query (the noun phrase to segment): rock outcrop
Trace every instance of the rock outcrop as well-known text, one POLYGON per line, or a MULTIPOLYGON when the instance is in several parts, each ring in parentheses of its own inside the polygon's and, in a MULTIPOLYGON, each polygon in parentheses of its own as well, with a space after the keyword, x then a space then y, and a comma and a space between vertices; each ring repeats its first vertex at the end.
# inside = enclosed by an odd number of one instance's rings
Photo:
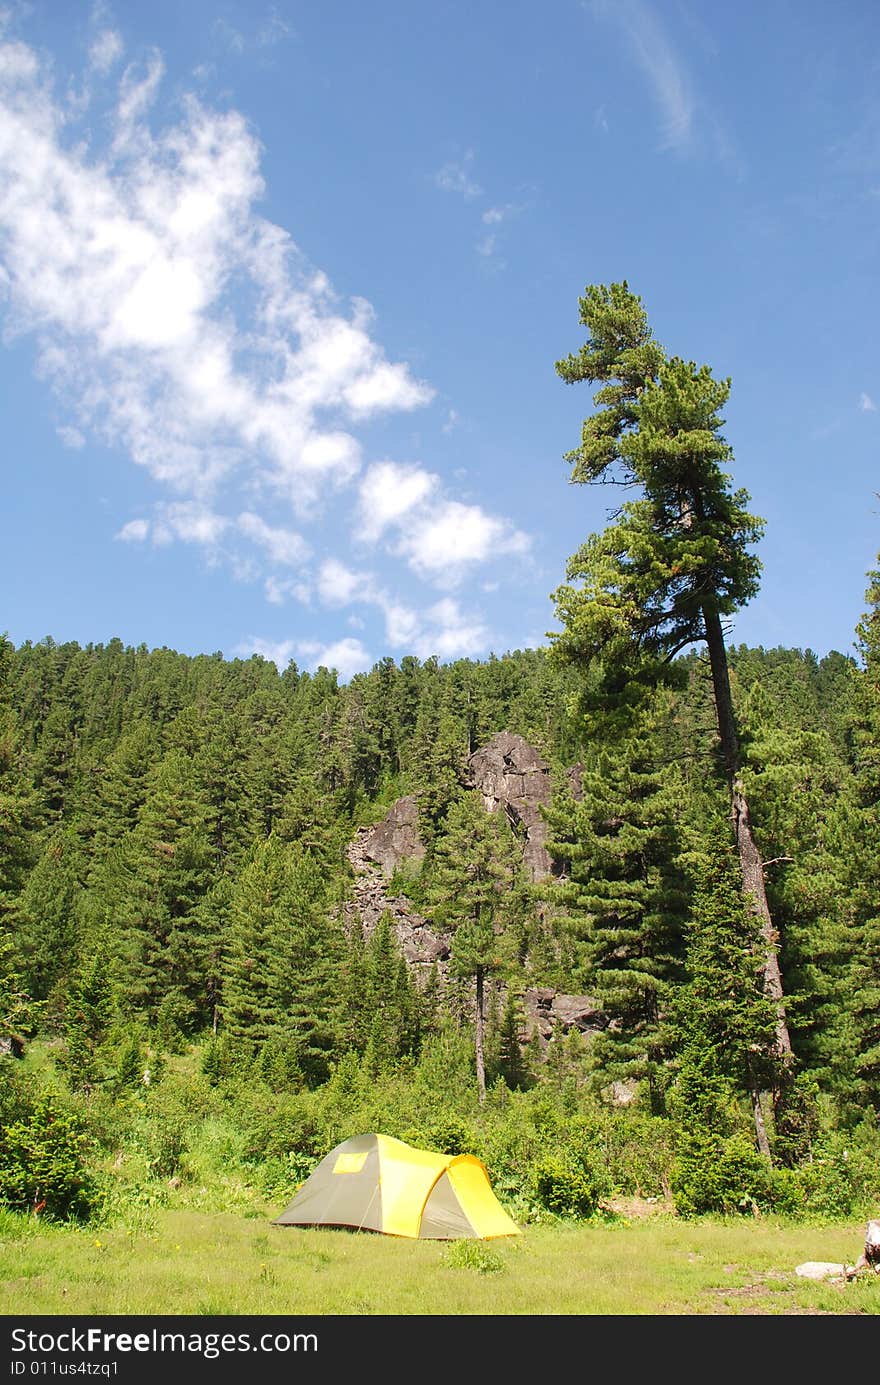
POLYGON ((526 1040, 538 1034, 542 1050, 552 1038, 575 1029, 586 1036, 607 1028, 608 1018, 595 998, 582 995, 571 995, 555 991, 551 988, 529 988, 522 994, 526 1021, 526 1040))
POLYGON ((396 867, 405 860, 422 858, 425 849, 418 837, 414 798, 397 800, 382 822, 372 827, 359 829, 348 847, 348 858, 354 874, 353 896, 345 908, 346 923, 359 923, 366 937, 370 936, 383 913, 388 910, 401 951, 417 980, 425 979, 435 964, 442 973, 449 954, 449 942, 435 931, 428 920, 417 912, 405 895, 389 895, 386 884, 396 867), (411 856, 404 855, 405 848, 411 850, 411 856))
POLYGON ((404 862, 421 860, 425 854, 425 848, 419 836, 417 799, 413 794, 396 801, 381 822, 360 832, 360 853, 377 864, 386 878, 390 878, 398 867, 404 862))
MULTIPOLYGON (((423 983, 435 969, 443 991, 447 983, 450 940, 418 913, 404 893, 390 894, 387 885, 397 869, 407 863, 422 861, 426 852, 418 831, 418 804, 415 794, 397 799, 381 822, 358 830, 347 850, 353 873, 352 897, 344 908, 348 924, 360 926, 369 938, 383 912, 388 911, 402 952, 417 982, 423 983)), ((480 793, 487 812, 504 811, 522 836, 525 867, 534 882, 553 875, 553 861, 546 849, 547 825, 539 809, 550 801, 552 790, 550 767, 523 737, 505 731, 498 734, 468 758, 468 778, 472 790, 480 793)), ((595 999, 536 987, 525 991, 523 998, 526 1029, 523 1040, 538 1036, 542 1053, 553 1038, 576 1029, 586 1037, 607 1027, 608 1019, 595 999)), ((580 797, 579 766, 568 772, 574 797, 580 797)))
POLYGON ((552 874, 552 860, 544 844, 547 837, 547 825, 540 812, 541 806, 549 803, 552 791, 550 768, 534 748, 521 736, 505 731, 498 733, 482 748, 474 752, 468 760, 468 773, 471 784, 481 795, 488 812, 505 811, 514 826, 522 833, 524 840, 524 863, 533 881, 545 878, 552 874))

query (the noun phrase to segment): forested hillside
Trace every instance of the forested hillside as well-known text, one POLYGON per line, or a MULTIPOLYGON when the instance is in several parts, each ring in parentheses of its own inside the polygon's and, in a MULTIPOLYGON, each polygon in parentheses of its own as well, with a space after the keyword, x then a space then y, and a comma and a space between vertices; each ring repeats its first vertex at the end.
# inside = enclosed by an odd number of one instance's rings
POLYGON ((616 738, 595 735, 583 707, 584 674, 544 649, 480 661, 386 660, 341 686, 333 672, 122 645, 0 644, 0 1035, 5 1041, 0 1196, 12 1208, 94 1216, 151 1188, 210 1183, 212 1138, 244 1184, 287 1190, 339 1138, 368 1128, 479 1154, 518 1216, 587 1214, 614 1189, 671 1194, 682 1212, 769 1206, 795 1211, 839 1209, 880 1195, 878 981, 880 974, 880 588, 874 583, 857 637, 860 656, 734 647, 727 651, 747 790, 778 940, 793 1061, 763 1072, 776 1015, 765 988, 759 923, 743 903, 706 659, 682 654, 616 738), (368 930, 357 927, 349 843, 405 795, 415 796, 422 852, 388 882, 449 943, 444 978, 407 967, 389 915, 368 930), (522 834, 503 812, 489 814, 469 775, 469 758, 499 730, 523 736, 548 765, 554 793, 545 811, 553 873, 537 881, 524 867, 522 834), (593 999, 602 1023, 538 1043, 521 1000, 535 986, 593 999), (755 1146, 754 1093, 761 1092, 770 1157, 755 1146))
POLYGON ((591 1216, 617 1191, 666 1197, 680 1214, 765 1210, 812 1216, 875 1206, 880 1188, 880 578, 873 572, 851 654, 727 646, 730 618, 759 592, 761 521, 727 469, 734 455, 721 430, 731 383, 659 346, 640 299, 623 283, 589 286, 579 305, 586 342, 555 366, 564 381, 598 386, 570 462, 573 483, 620 486, 628 497, 570 559, 554 600, 560 627, 547 646, 483 660, 385 659, 341 686, 333 670, 123 646, 0 642, 0 1064, 0 1198, 10 1209, 97 1219, 175 1195, 247 1202, 257 1192, 282 1196, 339 1140, 371 1131, 481 1158, 517 1218, 591 1216))

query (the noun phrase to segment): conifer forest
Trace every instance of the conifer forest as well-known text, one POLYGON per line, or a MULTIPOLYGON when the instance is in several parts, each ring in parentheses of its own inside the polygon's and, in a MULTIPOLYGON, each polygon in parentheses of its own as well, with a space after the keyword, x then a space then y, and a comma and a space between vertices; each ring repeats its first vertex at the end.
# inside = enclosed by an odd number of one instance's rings
POLYGON ((616 1192, 668 1199, 681 1216, 775 1212, 802 1217, 877 1208, 880 1172, 880 572, 866 572, 864 609, 847 651, 749 647, 730 640, 731 618, 760 593, 762 521, 751 513, 722 424, 730 383, 656 343, 640 300, 624 283, 588 288, 580 304, 583 346, 555 365, 563 382, 584 390, 584 430, 568 458, 573 485, 618 484, 607 528, 584 539, 552 593, 559 629, 545 644, 482 659, 386 658, 342 684, 334 671, 140 645, 0 641, 0 1203, 11 1211, 95 1222, 173 1194, 233 1205, 247 1188, 284 1200, 337 1141, 369 1130, 484 1159, 498 1195, 520 1221, 590 1217, 616 1192))

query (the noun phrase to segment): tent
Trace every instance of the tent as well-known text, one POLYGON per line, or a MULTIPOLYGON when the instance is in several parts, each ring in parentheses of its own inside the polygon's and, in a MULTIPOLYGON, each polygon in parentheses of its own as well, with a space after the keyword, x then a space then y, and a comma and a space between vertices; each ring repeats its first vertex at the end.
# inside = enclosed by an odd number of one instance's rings
POLYGON ((418 1149, 392 1137, 371 1133, 353 1137, 338 1145, 323 1159, 273 1224, 280 1226, 342 1226, 403 1237, 430 1239, 489 1238, 519 1234, 519 1229, 494 1196, 485 1165, 472 1155, 453 1156, 418 1149))

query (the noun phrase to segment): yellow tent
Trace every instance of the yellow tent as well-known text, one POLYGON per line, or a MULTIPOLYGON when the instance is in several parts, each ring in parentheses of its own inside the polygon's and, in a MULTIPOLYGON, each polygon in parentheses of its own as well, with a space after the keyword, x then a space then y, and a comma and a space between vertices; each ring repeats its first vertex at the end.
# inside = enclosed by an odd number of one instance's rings
POLYGON ((371 1133, 350 1138, 336 1147, 325 1157, 273 1224, 281 1226, 342 1226, 404 1237, 430 1239, 489 1238, 519 1234, 519 1230, 494 1196, 485 1165, 472 1155, 452 1156, 418 1149, 392 1137, 371 1133))

